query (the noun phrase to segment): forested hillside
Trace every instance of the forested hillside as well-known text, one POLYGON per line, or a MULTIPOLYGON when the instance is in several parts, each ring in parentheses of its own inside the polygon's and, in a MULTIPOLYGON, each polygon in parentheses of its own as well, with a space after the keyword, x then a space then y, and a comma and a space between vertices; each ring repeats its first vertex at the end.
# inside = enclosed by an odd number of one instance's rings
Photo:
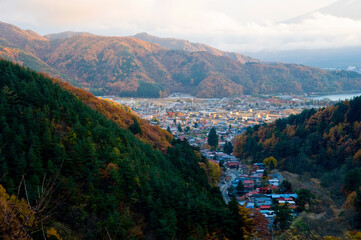
POLYGON ((261 162, 266 158, 273 155, 278 161, 278 168, 295 173, 321 180, 321 185, 329 190, 329 194, 338 203, 338 207, 343 211, 338 213, 338 217, 343 218, 343 223, 347 223, 350 229, 361 228, 361 207, 360 203, 361 195, 360 187, 361 181, 361 97, 357 97, 352 100, 341 102, 333 106, 319 110, 304 110, 301 114, 278 120, 271 124, 248 128, 246 132, 235 139, 235 154, 242 159, 254 162, 261 162))
POLYGON ((239 215, 239 209, 231 204, 229 208, 224 204, 218 190, 209 185, 205 171, 199 167, 199 163, 210 164, 186 142, 174 141, 165 154, 155 150, 149 145, 137 139, 132 132, 119 126, 83 103, 75 96, 44 76, 5 61, 0 61, 0 183, 4 188, 0 187, 0 203, 3 208, 13 209, 6 214, 0 213, 1 237, 19 238, 26 235, 38 239, 47 234, 56 238, 69 239, 182 239, 220 238, 242 239, 247 229, 242 227, 244 222, 239 215), (17 200, 15 195, 26 200, 29 205, 23 200, 17 200))
POLYGON ((110 120, 116 123, 120 127, 128 129, 137 137, 145 142, 150 143, 154 147, 160 151, 165 152, 170 145, 173 139, 173 135, 157 126, 150 125, 147 121, 138 117, 129 107, 120 105, 115 102, 104 99, 100 99, 96 97, 92 94, 80 88, 75 87, 63 81, 56 79, 51 79, 56 83, 60 85, 61 87, 77 96, 79 100, 96 111, 100 113, 110 120))
POLYGON ((254 59, 239 55, 225 52, 200 44, 192 44, 184 40, 159 39, 151 36, 146 38, 149 42, 130 37, 109 37, 92 35, 87 33, 67 33, 51 35, 46 38, 30 31, 26 31, 11 25, 0 22, 0 57, 10 60, 63 79, 97 95, 110 95, 140 97, 160 97, 176 92, 188 93, 198 97, 228 97, 255 94, 300 94, 316 92, 328 92, 361 89, 361 74, 345 71, 331 72, 301 65, 277 63, 271 64, 261 63, 254 59), (159 42, 165 46, 169 46, 177 50, 166 48, 151 42, 159 42))

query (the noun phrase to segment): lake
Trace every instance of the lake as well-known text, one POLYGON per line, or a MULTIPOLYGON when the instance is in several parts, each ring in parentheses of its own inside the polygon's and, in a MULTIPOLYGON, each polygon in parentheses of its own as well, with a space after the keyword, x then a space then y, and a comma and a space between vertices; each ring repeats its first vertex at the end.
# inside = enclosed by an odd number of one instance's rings
POLYGON ((321 100, 327 98, 333 101, 337 101, 341 100, 352 99, 353 97, 360 96, 361 94, 361 92, 357 93, 346 93, 334 94, 326 95, 316 96, 308 97, 308 99, 319 100, 321 100))

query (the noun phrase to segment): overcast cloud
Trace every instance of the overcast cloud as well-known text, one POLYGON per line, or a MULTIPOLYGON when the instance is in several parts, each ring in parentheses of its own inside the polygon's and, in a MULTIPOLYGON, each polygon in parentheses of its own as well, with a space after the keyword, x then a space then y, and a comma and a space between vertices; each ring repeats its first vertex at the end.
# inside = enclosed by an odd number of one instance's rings
POLYGON ((31 29, 41 34, 59 32, 68 30, 77 31, 86 31, 102 35, 109 35, 124 36, 144 32, 163 37, 175 37, 208 44, 223 50, 234 51, 284 50, 295 49, 330 48, 361 45, 361 21, 347 18, 341 18, 325 14, 315 13, 311 17, 297 23, 287 24, 281 22, 312 11, 335 2, 334 0, 193 0, 88 0, 0 0, 0 20, 27 29, 31 29))

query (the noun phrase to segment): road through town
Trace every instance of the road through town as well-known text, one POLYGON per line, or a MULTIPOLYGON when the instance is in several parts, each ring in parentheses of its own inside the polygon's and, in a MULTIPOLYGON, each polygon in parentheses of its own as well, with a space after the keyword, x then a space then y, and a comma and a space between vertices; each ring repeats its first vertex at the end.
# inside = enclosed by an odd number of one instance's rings
POLYGON ((224 202, 225 202, 227 205, 230 200, 231 200, 228 195, 228 188, 230 187, 231 183, 231 182, 235 180, 237 176, 237 172, 233 170, 229 170, 229 173, 231 177, 231 179, 223 185, 221 186, 220 187, 220 188, 224 202))

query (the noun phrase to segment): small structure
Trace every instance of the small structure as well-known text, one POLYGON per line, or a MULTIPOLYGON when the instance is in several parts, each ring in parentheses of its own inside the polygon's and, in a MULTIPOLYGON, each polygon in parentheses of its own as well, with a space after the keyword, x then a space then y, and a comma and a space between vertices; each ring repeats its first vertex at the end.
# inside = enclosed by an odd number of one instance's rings
POLYGON ((279 186, 279 180, 277 179, 270 179, 269 181, 270 185, 275 186, 279 186))
POLYGON ((244 188, 248 190, 254 189, 254 181, 252 180, 246 180, 244 181, 243 182, 244 188))

